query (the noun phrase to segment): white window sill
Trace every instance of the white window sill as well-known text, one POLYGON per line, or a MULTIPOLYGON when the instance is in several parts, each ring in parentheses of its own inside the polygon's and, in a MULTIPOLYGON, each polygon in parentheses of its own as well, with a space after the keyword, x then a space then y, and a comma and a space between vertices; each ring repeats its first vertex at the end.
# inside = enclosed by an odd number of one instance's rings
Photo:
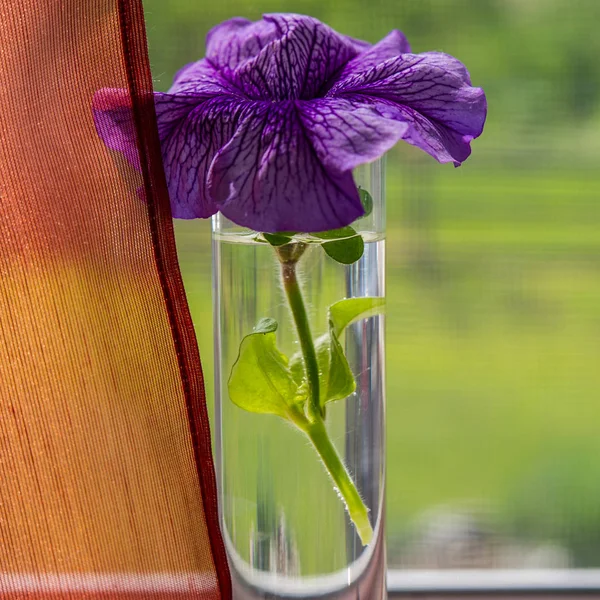
POLYGON ((421 595, 425 593, 439 595, 448 594, 525 593, 531 594, 554 593, 600 593, 600 569, 561 569, 485 570, 389 570, 388 575, 388 588, 390 595, 417 594, 421 595))

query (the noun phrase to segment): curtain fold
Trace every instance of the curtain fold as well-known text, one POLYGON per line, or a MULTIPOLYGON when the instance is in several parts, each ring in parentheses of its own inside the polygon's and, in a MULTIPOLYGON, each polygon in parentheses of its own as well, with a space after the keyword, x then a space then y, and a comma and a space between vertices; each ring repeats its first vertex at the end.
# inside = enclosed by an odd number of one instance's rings
POLYGON ((0 6, 0 380, 0 598, 189 598, 229 600, 231 594, 228 567, 218 524, 216 491, 200 358, 178 268, 169 205, 157 136, 141 0, 12 0, 0 6), (95 132, 91 108, 93 94, 104 87, 127 89, 135 117, 135 131, 142 173, 105 148, 95 132))

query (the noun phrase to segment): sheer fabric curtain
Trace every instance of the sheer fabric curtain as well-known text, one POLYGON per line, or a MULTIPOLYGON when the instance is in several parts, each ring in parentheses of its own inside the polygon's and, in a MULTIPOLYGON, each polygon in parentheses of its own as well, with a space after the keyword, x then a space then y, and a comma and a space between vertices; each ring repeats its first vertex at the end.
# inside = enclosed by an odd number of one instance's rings
POLYGON ((201 366, 177 264, 169 207, 156 133, 141 0, 9 0, 0 9, 0 598, 174 598, 229 599, 229 574, 218 526, 215 485, 201 366), (90 104, 95 91, 103 87, 127 89, 136 119, 133 135, 137 138, 142 175, 108 152, 95 132, 90 104))

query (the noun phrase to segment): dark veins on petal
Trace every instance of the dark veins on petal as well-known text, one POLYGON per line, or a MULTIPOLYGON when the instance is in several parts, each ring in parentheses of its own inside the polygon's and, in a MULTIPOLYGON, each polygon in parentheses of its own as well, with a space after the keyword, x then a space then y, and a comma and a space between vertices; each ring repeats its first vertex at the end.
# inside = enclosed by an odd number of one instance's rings
POLYGON ((210 193, 226 217, 252 228, 270 232, 291 230, 320 231, 336 228, 340 222, 355 220, 364 213, 351 173, 327 169, 319 158, 305 131, 296 103, 290 101, 275 104, 259 103, 240 126, 231 140, 216 156, 209 175, 210 193))
MULTIPOLYGON (((411 54, 407 39, 396 29, 374 46, 340 34, 312 17, 289 14, 271 14, 256 22, 236 17, 213 28, 207 38, 207 57, 180 69, 168 94, 155 93, 157 121, 173 215, 180 218, 208 217, 219 210, 238 224, 266 232, 297 230, 317 232, 346 226, 364 213, 351 172, 357 165, 378 159, 401 138, 441 161, 459 164, 470 155, 470 142, 481 134, 486 116, 486 100, 482 89, 472 87, 468 71, 456 58, 440 53, 411 54)), ((94 98, 94 118, 99 134, 109 149, 121 152, 136 169, 140 167, 128 93, 124 90, 100 90, 94 98)))
POLYGON ((207 59, 202 59, 198 61, 187 65, 180 69, 175 76, 173 83, 169 91, 170 94, 187 95, 194 95, 198 100, 207 98, 222 94, 236 93, 236 90, 230 83, 221 71, 215 68, 213 64, 207 59))
POLYGON ((214 27, 207 35, 207 42, 206 57, 216 69, 235 69, 247 60, 256 56, 268 44, 278 38, 278 31, 275 23, 264 20, 253 22, 243 18, 236 17, 214 27))
POLYGON ((361 164, 375 160, 387 152, 407 132, 408 124, 396 118, 396 113, 391 111, 383 104, 368 104, 363 98, 347 96, 338 98, 334 97, 307 102, 299 102, 298 105, 304 127, 321 161, 330 168, 344 172, 350 171, 361 164))
POLYGON ((333 75, 357 54, 356 44, 349 38, 339 35, 327 26, 312 18, 286 15, 267 15, 264 20, 275 25, 281 36, 263 48, 258 55, 243 64, 235 73, 235 82, 248 98, 276 101, 295 99, 310 99, 315 97, 333 75))
MULTIPOLYGON (((376 44, 363 49, 363 51, 346 64, 341 72, 335 79, 339 81, 350 77, 351 75, 363 73, 367 70, 380 64, 390 58, 395 58, 402 54, 409 53, 411 50, 408 41, 402 32, 398 30, 393 30, 382 40, 376 44)), ((335 85, 335 81, 331 81, 331 86, 335 85)))
POLYGON ((233 101, 230 97, 218 96, 194 105, 188 105, 185 114, 179 114, 179 118, 172 119, 177 110, 185 110, 181 105, 181 97, 166 94, 157 105, 157 110, 164 168, 170 194, 173 217, 185 219, 209 217, 218 211, 218 206, 207 192, 206 181, 209 168, 216 153, 231 139, 241 119, 247 111, 253 109, 247 101, 233 101))
POLYGON ((409 128, 403 139, 421 148, 442 162, 462 162, 470 155, 470 141, 481 134, 486 117, 486 98, 481 88, 471 87, 468 73, 462 64, 452 57, 439 53, 425 53, 419 55, 405 54, 385 61, 362 72, 355 72, 335 83, 328 95, 336 97, 344 97, 349 94, 355 99, 362 97, 365 103, 375 105, 384 103, 391 113, 396 112, 396 118, 409 124, 409 128))

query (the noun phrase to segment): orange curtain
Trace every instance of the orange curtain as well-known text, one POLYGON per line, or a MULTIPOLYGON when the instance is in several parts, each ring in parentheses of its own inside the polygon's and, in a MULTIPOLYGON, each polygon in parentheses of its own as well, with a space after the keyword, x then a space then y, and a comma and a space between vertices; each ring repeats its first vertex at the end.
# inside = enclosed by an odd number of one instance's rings
POLYGON ((218 527, 216 492, 200 359, 178 269, 169 206, 157 137, 141 0, 11 0, 0 3, 0 598, 230 599, 229 573, 218 527), (93 93, 104 87, 128 89, 133 111, 142 175, 107 150, 96 134, 91 109, 93 93))

